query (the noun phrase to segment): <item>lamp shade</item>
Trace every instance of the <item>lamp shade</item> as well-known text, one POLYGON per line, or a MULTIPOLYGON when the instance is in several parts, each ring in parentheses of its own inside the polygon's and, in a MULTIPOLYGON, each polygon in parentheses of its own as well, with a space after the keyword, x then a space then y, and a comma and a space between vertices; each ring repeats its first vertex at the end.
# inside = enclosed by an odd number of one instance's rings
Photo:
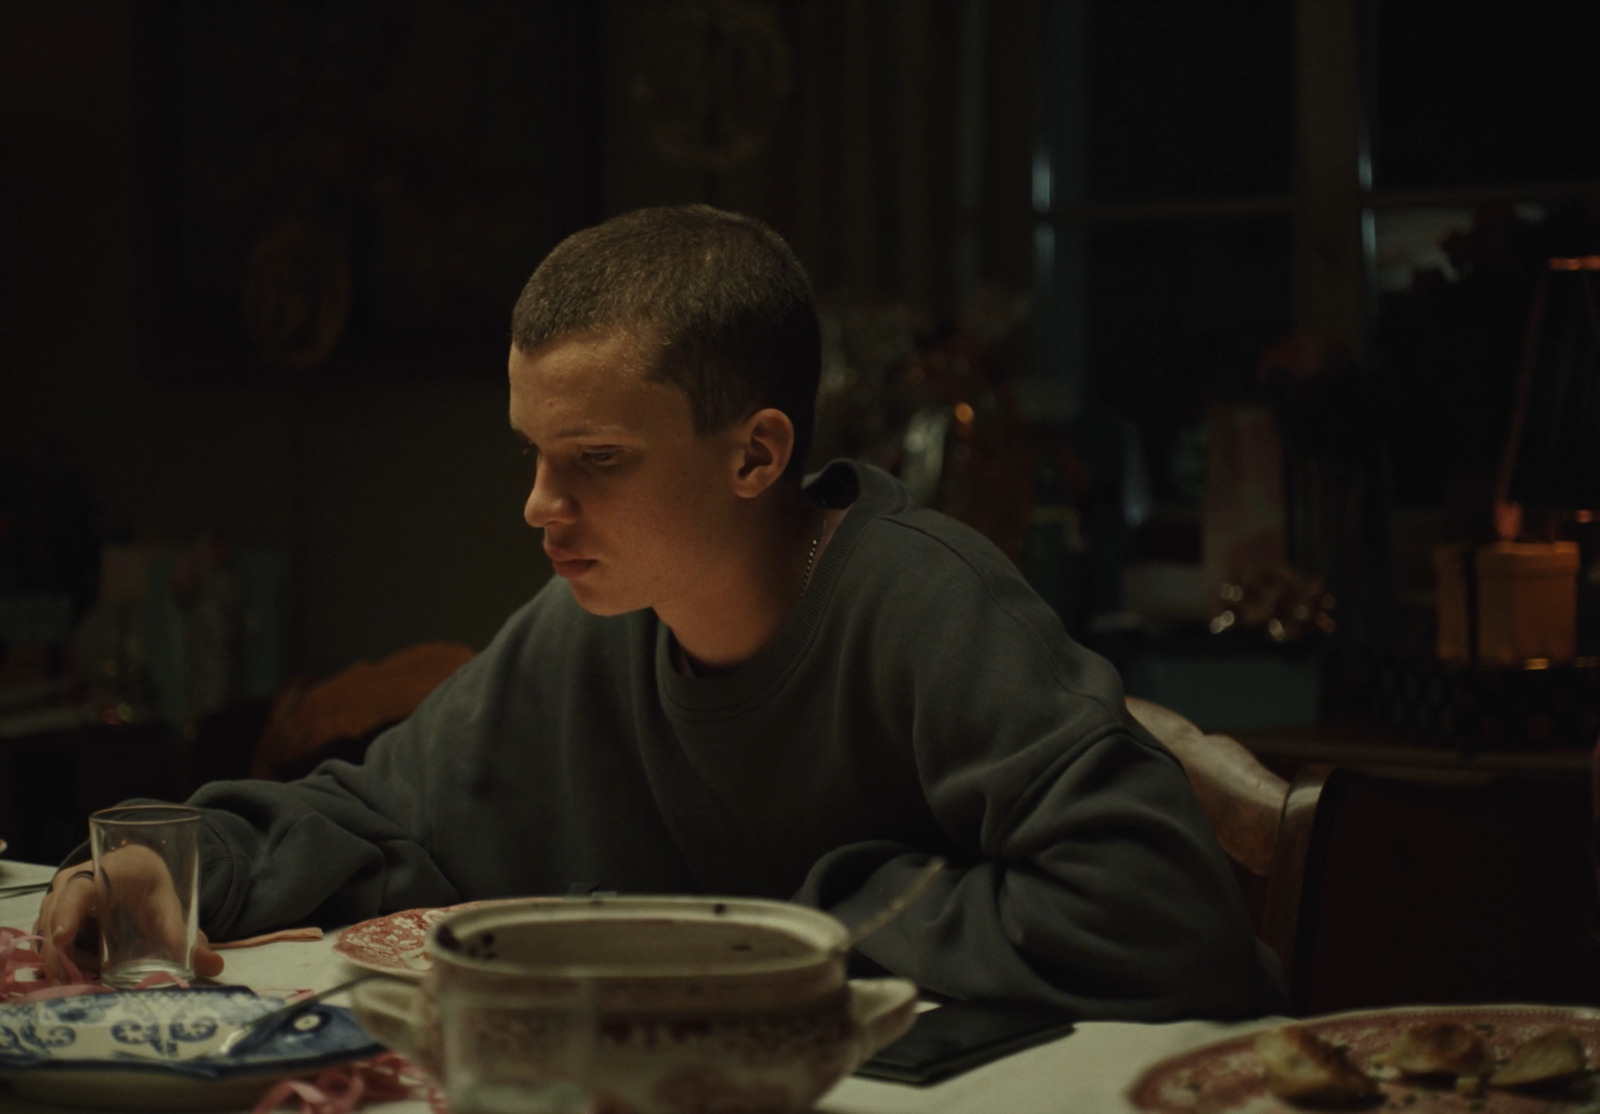
POLYGON ((1569 511, 1600 511, 1600 288, 1600 256, 1551 259, 1539 279, 1530 312, 1517 398, 1502 471, 1504 498, 1527 507, 1569 511))

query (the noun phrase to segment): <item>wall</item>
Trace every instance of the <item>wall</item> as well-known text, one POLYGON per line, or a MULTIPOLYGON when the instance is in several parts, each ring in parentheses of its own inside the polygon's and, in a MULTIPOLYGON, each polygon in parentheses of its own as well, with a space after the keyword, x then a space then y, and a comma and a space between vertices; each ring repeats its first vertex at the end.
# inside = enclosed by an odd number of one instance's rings
POLYGON ((321 674, 422 639, 449 638, 481 646, 508 613, 550 575, 535 534, 521 522, 521 480, 509 448, 502 386, 495 378, 331 384, 267 382, 221 386, 161 383, 146 375, 136 363, 134 297, 140 277, 135 253, 132 4, 125 0, 18 0, 0 6, 0 452, 39 452, 54 439, 93 483, 108 536, 155 531, 173 541, 188 541, 208 527, 241 546, 276 549, 289 557, 285 666, 321 674))
MULTIPOLYGON (((136 0, 9 0, 0 10, 0 451, 42 452, 54 442, 89 479, 101 504, 101 533, 110 540, 150 535, 187 543, 207 528, 244 547, 273 549, 287 556, 284 667, 319 675, 422 639, 457 639, 479 646, 550 574, 536 535, 521 523, 523 463, 512 454, 497 374, 295 381, 285 376, 160 377, 139 362, 137 293, 155 277, 140 235, 138 195, 150 149, 137 143, 136 0)), ((638 65, 638 0, 598 0, 590 7, 597 59, 592 79, 574 80, 546 115, 567 125, 598 118, 586 208, 598 216, 647 203, 705 200, 759 214, 791 239, 822 295, 846 288, 908 301, 930 315, 954 313, 986 278, 1026 291, 1031 279, 1029 184, 1032 135, 1034 1, 937 5, 840 0, 774 4, 794 75, 766 147, 737 166, 717 171, 673 162, 652 147, 629 96, 638 65)), ((644 60, 666 74, 682 72, 669 51, 644 60)), ((417 0, 411 10, 436 16, 450 9, 417 0)), ((292 7, 302 21, 317 7, 292 7)))

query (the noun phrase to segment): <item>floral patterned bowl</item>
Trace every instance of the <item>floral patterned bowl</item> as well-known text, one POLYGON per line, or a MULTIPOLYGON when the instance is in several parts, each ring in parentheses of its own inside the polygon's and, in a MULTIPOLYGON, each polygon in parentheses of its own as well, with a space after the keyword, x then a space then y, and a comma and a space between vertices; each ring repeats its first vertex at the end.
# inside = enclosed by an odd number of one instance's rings
POLYGON ((179 988, 91 994, 0 1006, 0 1080, 16 1094, 49 1103, 107 1109, 213 1109, 251 1105, 274 1080, 313 1073, 328 1065, 370 1056, 382 1051, 345 1008, 315 1005, 250 1051, 227 1057, 208 1057, 233 1030, 282 1005, 284 1000, 235 987, 179 988))

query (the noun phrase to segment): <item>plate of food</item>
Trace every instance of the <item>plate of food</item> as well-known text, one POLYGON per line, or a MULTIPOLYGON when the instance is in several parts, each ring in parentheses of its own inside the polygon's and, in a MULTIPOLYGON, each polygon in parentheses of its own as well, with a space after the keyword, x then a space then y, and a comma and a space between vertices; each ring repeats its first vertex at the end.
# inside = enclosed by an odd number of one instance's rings
POLYGON ((310 1007, 251 1049, 226 1056, 210 1056, 233 1031, 285 1003, 282 997, 261 995, 242 987, 157 988, 93 994, 0 1005, 0 1082, 19 1096, 51 1104, 108 1109, 214 1109, 251 1106, 276 1081, 314 1074, 325 1067, 378 1055, 384 1049, 361 1029, 348 1009, 320 1004, 310 1007))
POLYGON ((1571 1007, 1499 1005, 1467 1007, 1406 1007, 1332 1015, 1261 1030, 1209 1044, 1166 1059, 1144 1072, 1128 1091, 1135 1108, 1165 1114, 1259 1114, 1330 1109, 1412 1110, 1429 1114, 1547 1114, 1591 1108, 1600 1097, 1600 1010, 1571 1007))
POLYGON ((410 909, 380 916, 349 926, 341 931, 332 950, 356 966, 384 973, 419 977, 430 968, 431 962, 423 952, 428 930, 452 913, 494 903, 490 901, 475 901, 440 907, 410 909))

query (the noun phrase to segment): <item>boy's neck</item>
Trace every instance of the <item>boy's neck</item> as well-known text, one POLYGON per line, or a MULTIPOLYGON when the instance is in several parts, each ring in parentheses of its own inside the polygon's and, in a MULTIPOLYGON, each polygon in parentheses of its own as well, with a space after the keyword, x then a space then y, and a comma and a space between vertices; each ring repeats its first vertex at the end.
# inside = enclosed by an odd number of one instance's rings
POLYGON ((740 553, 732 555, 720 575, 708 576, 706 590, 696 599, 657 613, 670 629, 688 675, 706 676, 729 672, 748 661, 777 636, 797 604, 839 512, 828 512, 796 488, 787 488, 764 506, 752 507, 752 520, 740 553))

